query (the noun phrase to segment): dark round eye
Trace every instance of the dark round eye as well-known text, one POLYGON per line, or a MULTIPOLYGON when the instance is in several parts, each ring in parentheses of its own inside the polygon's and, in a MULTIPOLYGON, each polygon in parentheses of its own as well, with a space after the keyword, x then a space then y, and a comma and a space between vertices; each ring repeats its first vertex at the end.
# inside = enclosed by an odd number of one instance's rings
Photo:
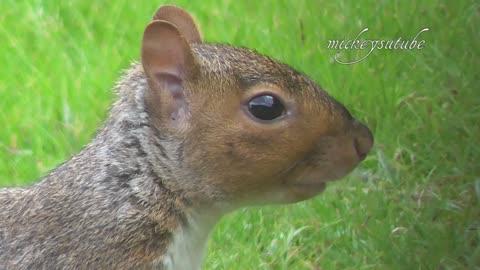
POLYGON ((272 95, 268 94, 257 96, 248 102, 248 109, 251 114, 256 118, 262 120, 273 120, 281 116, 285 113, 285 108, 281 101, 276 97, 272 95))

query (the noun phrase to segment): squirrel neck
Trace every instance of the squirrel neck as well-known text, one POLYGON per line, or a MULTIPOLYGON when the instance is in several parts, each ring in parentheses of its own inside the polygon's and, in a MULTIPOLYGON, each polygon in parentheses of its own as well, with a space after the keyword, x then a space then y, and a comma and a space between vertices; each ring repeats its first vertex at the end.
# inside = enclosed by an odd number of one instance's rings
MULTIPOLYGON (((138 63, 134 63, 116 87, 118 98, 112 107, 108 118, 93 141, 84 151, 88 159, 92 159, 92 155, 98 157, 94 160, 102 162, 108 161, 100 174, 106 175, 104 181, 110 181, 114 178, 121 186, 129 188, 145 197, 154 190, 162 190, 165 196, 169 196, 179 203, 180 208, 195 212, 203 212, 203 209, 208 209, 216 216, 220 216, 225 212, 230 211, 225 206, 217 203, 208 196, 209 192, 200 189, 195 176, 185 173, 186 169, 183 163, 183 141, 170 137, 164 134, 153 125, 149 115, 146 110, 145 101, 148 86, 142 66, 138 63)), ((154 196, 150 198, 141 198, 153 204, 165 201, 154 196)))
MULTIPOLYGON (((162 254, 167 254, 157 261, 158 265, 168 266, 161 269, 196 269, 201 263, 208 236, 227 208, 208 198, 208 194, 198 189, 197 179, 181 173, 184 169, 181 155, 182 143, 163 136, 160 130, 153 127, 144 107, 144 98, 147 86, 142 68, 135 64, 127 73, 117 87, 119 98, 112 108, 109 117, 92 142, 78 154, 52 172, 35 187, 47 190, 55 190, 60 194, 80 193, 92 200, 82 205, 75 205, 75 200, 71 198, 71 207, 89 207, 95 205, 96 210, 108 216, 111 212, 141 213, 132 217, 149 219, 143 224, 153 224, 155 232, 159 234, 157 241, 162 254), (191 257, 189 261, 184 260, 191 257)), ((65 204, 65 198, 58 201, 65 204)))
MULTIPOLYGON (((210 232, 224 213, 228 212, 227 208, 211 199, 200 184, 199 180, 187 173, 183 173, 186 169, 181 156, 182 142, 167 137, 152 125, 144 106, 145 93, 148 86, 141 65, 133 64, 117 87, 118 99, 111 109, 110 115, 91 143, 85 147, 82 151, 54 170, 40 182, 31 188, 40 190, 51 203, 82 211, 88 211, 92 208, 106 220, 111 219, 120 222, 114 213, 121 213, 126 223, 141 218, 135 223, 144 224, 144 228, 132 228, 131 232, 123 232, 126 242, 133 238, 128 234, 137 234, 139 230, 145 230, 145 235, 152 234, 152 241, 158 243, 158 248, 150 249, 151 254, 171 254, 158 264, 171 264, 176 269, 195 269, 188 267, 201 263, 203 252, 192 249, 189 243, 195 243, 194 249, 203 250, 210 232), (184 267, 176 265, 189 255, 190 251, 198 257, 184 267), (80 196, 89 199, 79 202, 76 198, 80 196)), ((90 220, 77 221, 82 224, 91 224, 90 220)), ((88 219, 88 215, 81 218, 88 219)), ((59 206, 52 209, 61 209, 59 206)), ((133 245, 143 245, 139 243, 133 245)))
POLYGON ((226 211, 225 207, 215 203, 200 190, 196 188, 196 179, 185 174, 180 174, 183 169, 182 143, 166 137, 152 125, 148 115, 145 110, 144 102, 147 85, 142 70, 134 66, 119 86, 118 91, 131 91, 126 95, 121 93, 119 101, 113 106, 111 114, 104 127, 95 139, 96 149, 102 146, 108 147, 104 152, 109 155, 111 172, 106 174, 117 174, 116 181, 124 181, 130 191, 137 200, 132 202, 145 211, 149 211, 151 216, 158 217, 159 224, 169 220, 165 225, 171 233, 171 240, 166 247, 166 252, 159 264, 166 269, 200 269, 209 235, 220 218, 226 211))

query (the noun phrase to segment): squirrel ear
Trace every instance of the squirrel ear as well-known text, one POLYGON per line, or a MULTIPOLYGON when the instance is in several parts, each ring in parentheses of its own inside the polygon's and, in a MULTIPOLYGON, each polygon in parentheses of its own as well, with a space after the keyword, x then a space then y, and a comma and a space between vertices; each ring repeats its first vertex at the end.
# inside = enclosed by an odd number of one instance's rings
POLYGON ((156 125, 174 128, 175 130, 187 128, 190 114, 184 90, 184 83, 195 71, 196 64, 192 54, 191 49, 188 43, 173 24, 165 21, 154 21, 146 27, 143 38, 141 59, 149 87, 147 92, 146 105, 148 111, 152 115, 156 125))
POLYGON ((202 43, 202 39, 199 30, 190 14, 184 10, 179 7, 172 5, 166 5, 159 8, 155 14, 152 20, 161 20, 169 22, 177 27, 181 33, 189 43, 202 43))

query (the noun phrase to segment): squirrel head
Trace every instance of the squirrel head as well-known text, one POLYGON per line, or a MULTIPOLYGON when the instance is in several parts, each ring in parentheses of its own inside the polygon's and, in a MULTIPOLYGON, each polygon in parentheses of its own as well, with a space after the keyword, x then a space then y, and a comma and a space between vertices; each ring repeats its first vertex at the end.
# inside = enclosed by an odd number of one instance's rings
MULTIPOLYGON (((212 199, 225 200, 242 204, 277 203, 290 203, 310 198, 324 190, 326 182, 343 177, 365 158, 373 143, 373 136, 368 128, 353 118, 346 108, 330 96, 308 77, 286 65, 247 49, 223 45, 203 43, 199 31, 190 15, 180 8, 173 6, 163 6, 156 13, 153 20, 145 29, 142 46, 142 64, 148 84, 145 102, 152 126, 157 129, 171 141, 181 145, 179 155, 182 165, 177 174, 185 179, 195 179, 197 191, 212 199)), ((188 190, 189 183, 181 182, 179 189, 188 190)))

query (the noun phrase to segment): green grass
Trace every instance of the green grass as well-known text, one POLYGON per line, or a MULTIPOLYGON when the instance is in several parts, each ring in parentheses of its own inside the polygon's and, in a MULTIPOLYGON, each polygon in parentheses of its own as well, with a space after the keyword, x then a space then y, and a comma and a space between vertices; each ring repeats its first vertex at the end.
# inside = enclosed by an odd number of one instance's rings
MULTIPOLYGON (((376 146, 363 164, 347 179, 331 184, 324 194, 309 201, 287 206, 271 206, 240 210, 225 217, 214 230, 205 269, 480 269, 480 19, 480 5, 478 1, 313 1, 185 1, 174 2, 193 12, 207 42, 224 42, 249 47, 288 63, 309 75, 349 108, 355 116, 368 124, 375 133, 376 146), (354 36, 366 27, 370 29, 364 36, 371 39, 411 38, 423 27, 431 28, 420 36, 426 40, 425 49, 418 51, 375 51, 365 60, 355 65, 340 65, 333 62, 334 51, 327 49, 328 40, 354 36)), ((0 185, 30 184, 83 147, 90 139, 105 118, 113 97, 112 88, 121 71, 139 57, 140 42, 143 30, 161 1, 81 1, 1 0, 0 5, 0 140, 0 185)), ((355 52, 344 52, 353 60, 355 52)))

